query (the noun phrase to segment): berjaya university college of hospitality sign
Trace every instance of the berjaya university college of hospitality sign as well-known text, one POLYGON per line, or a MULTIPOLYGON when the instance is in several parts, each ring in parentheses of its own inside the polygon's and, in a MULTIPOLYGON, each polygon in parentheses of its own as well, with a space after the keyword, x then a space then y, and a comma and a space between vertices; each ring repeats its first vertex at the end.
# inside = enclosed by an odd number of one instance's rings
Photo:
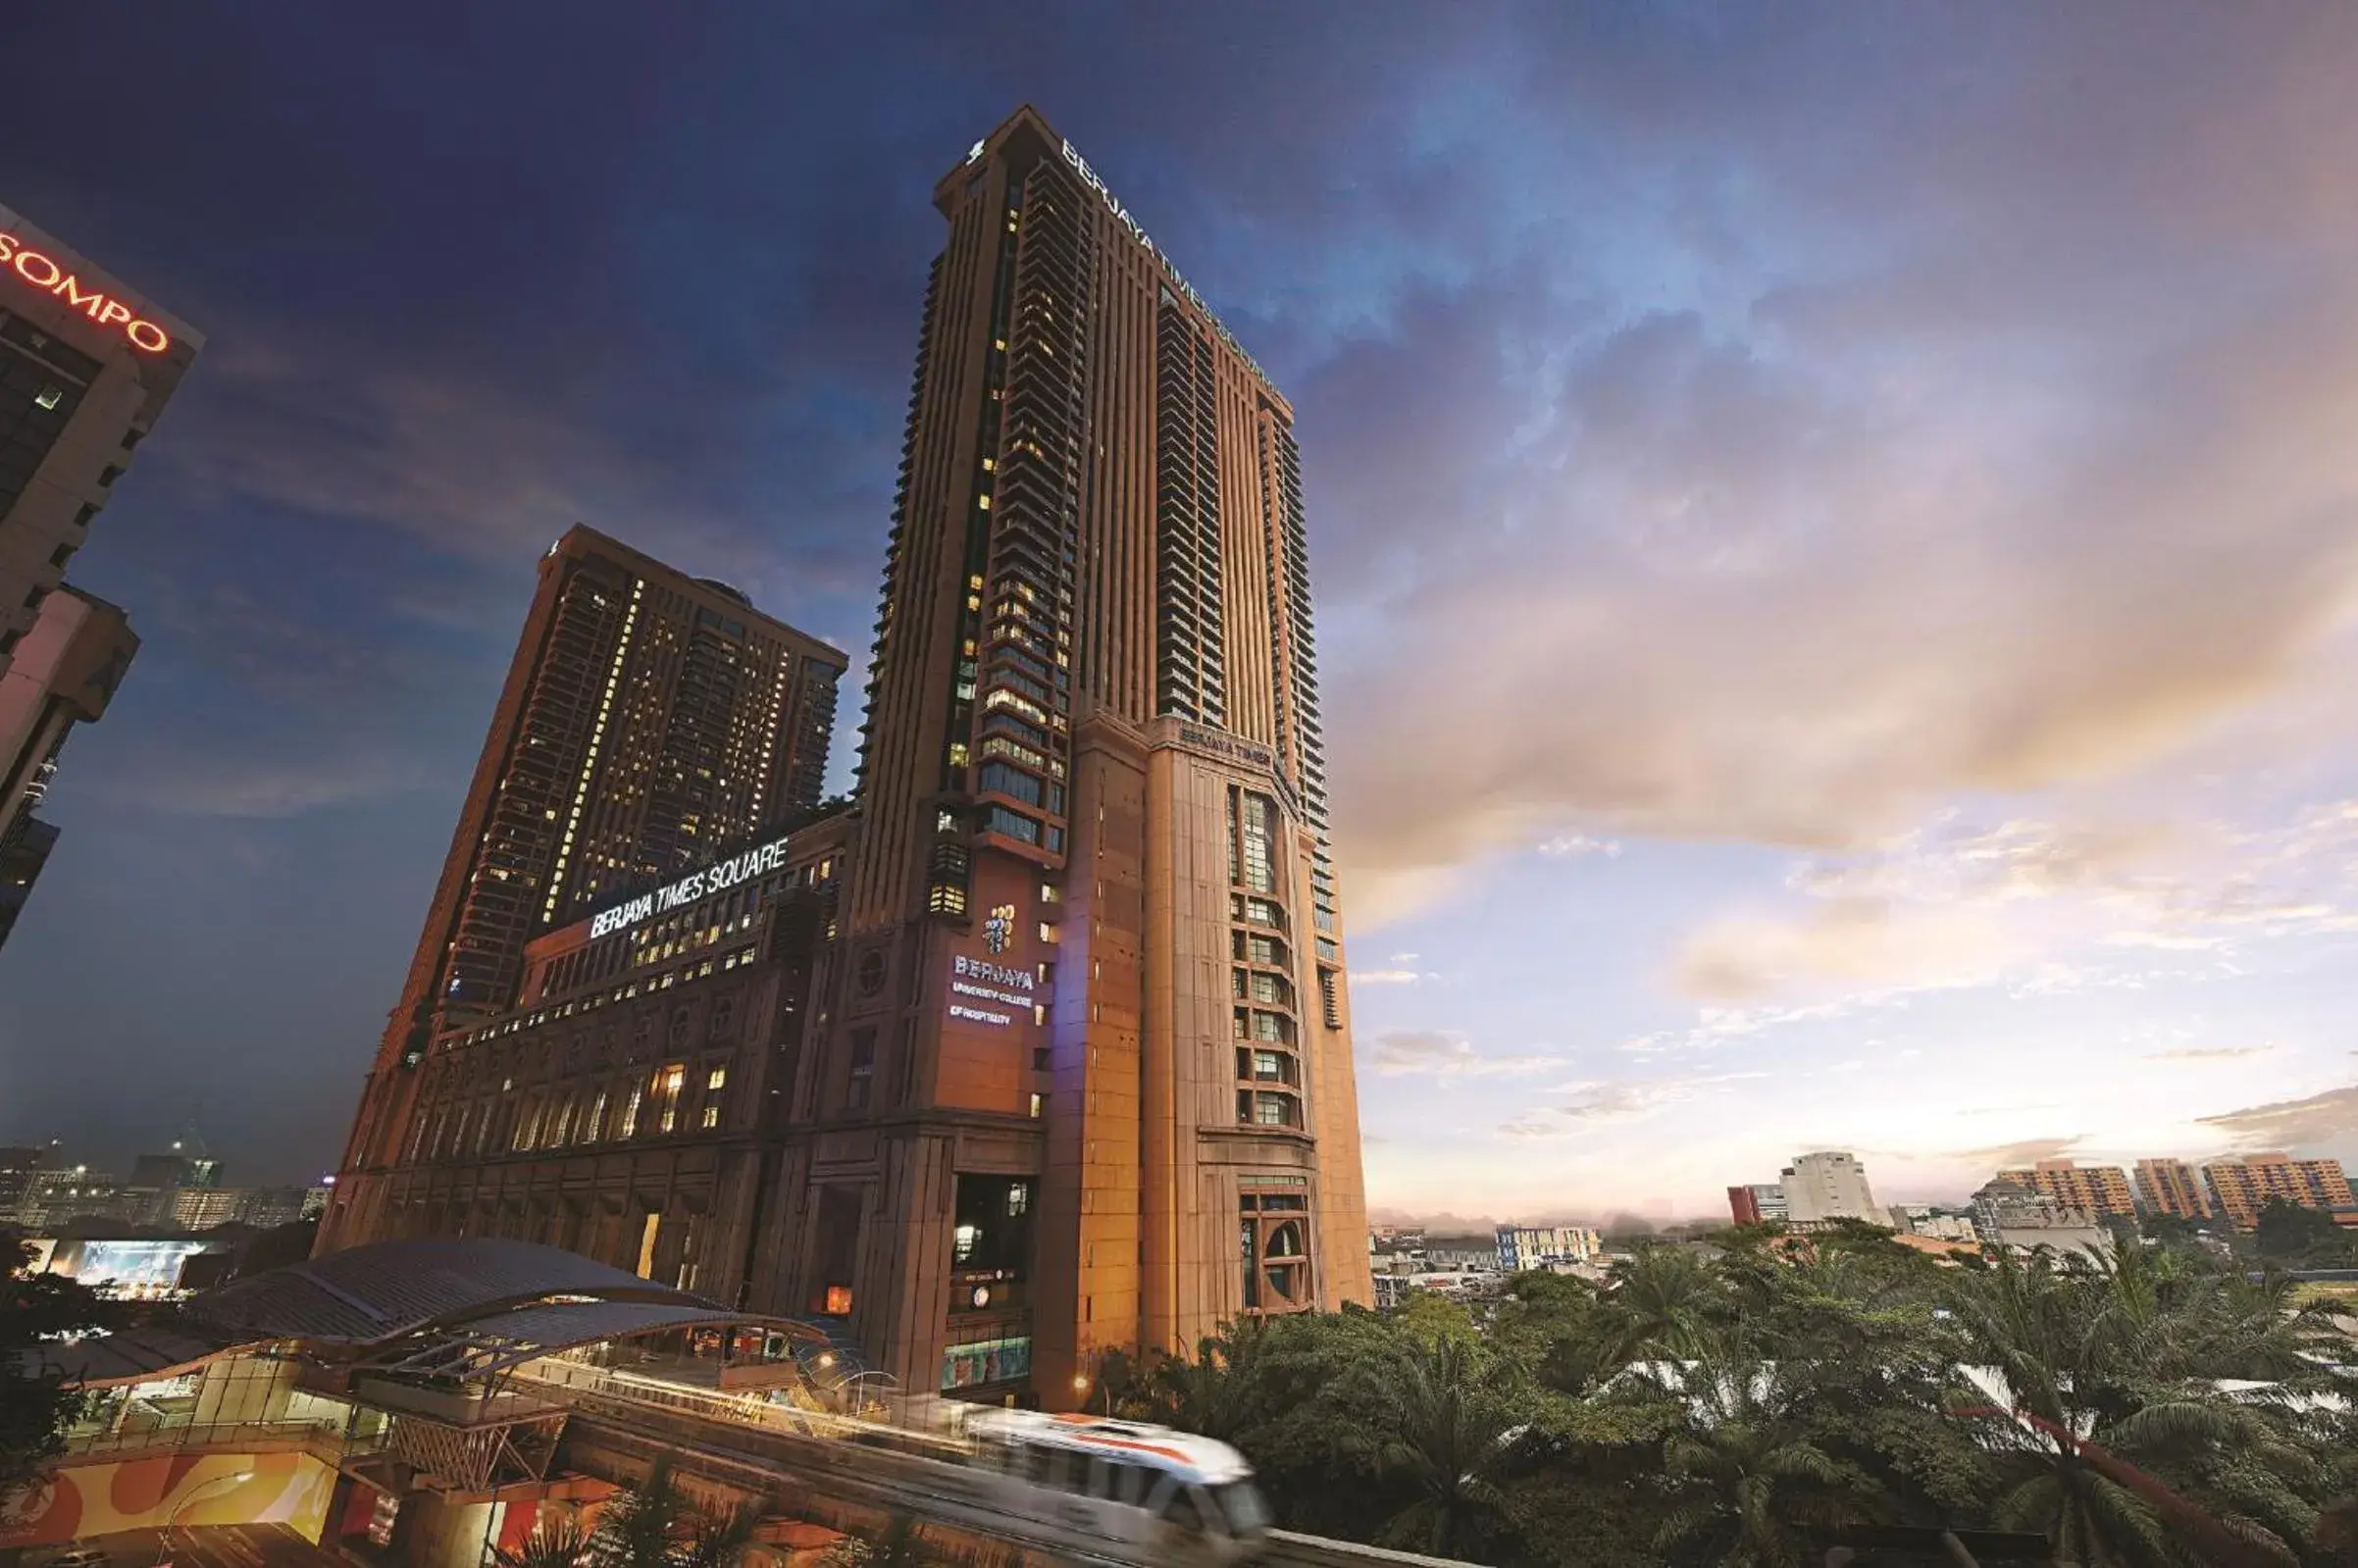
MULTIPOLYGON (((953 997, 965 997, 1021 1009, 1033 1007, 1037 978, 1032 971, 1004 966, 964 955, 953 955, 950 988, 953 997)), ((948 1006, 948 1017, 995 1027, 1013 1026, 1018 1015, 955 1000, 948 1006)))

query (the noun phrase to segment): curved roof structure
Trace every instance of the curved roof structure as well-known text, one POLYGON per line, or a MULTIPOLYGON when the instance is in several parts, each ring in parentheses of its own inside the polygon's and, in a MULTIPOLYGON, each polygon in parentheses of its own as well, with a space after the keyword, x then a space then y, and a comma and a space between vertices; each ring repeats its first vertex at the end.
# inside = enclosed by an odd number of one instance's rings
POLYGON ((292 1340, 310 1354, 355 1367, 466 1379, 486 1377, 568 1348, 675 1330, 738 1325, 756 1326, 819 1349, 840 1345, 819 1324, 734 1310, 708 1297, 663 1286, 553 1246, 494 1239, 442 1239, 376 1243, 274 1269, 188 1299, 182 1322, 170 1331, 144 1329, 39 1347, 34 1358, 41 1371, 91 1388, 182 1372, 231 1349, 292 1340))
POLYGON ((185 1306, 189 1316, 206 1327, 246 1339, 282 1338, 373 1344, 427 1328, 478 1318, 497 1310, 555 1298, 653 1302, 724 1312, 719 1302, 653 1283, 563 1249, 538 1243, 492 1239, 439 1239, 392 1241, 358 1247, 276 1269, 197 1296, 185 1306))

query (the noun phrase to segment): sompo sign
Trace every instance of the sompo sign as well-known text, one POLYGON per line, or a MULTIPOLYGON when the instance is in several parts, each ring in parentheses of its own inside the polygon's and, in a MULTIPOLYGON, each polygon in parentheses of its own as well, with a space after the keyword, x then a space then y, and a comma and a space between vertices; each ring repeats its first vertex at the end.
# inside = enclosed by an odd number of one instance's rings
POLYGON ((131 308, 97 288, 84 289, 79 279, 50 255, 26 246, 21 236, 0 231, 0 264, 26 284, 58 297, 101 326, 120 324, 132 345, 151 354, 169 350, 172 340, 162 328, 138 316, 131 308))

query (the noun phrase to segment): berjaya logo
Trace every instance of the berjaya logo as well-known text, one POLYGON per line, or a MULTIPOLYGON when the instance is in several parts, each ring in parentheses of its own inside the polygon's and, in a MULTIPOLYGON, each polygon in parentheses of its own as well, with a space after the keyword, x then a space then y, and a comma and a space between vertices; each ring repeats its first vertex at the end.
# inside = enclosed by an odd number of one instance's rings
POLYGON ((996 957, 1005 951, 1011 939, 1016 906, 1009 903, 993 908, 984 924, 984 933, 987 949, 996 957))
POLYGON ((783 838, 691 874, 668 885, 600 912, 592 919, 590 936, 594 939, 629 929, 646 919, 786 866, 789 839, 783 838))
POLYGON ((957 954, 953 961, 953 974, 958 977, 1010 987, 1028 992, 1036 988, 1036 976, 1029 969, 1015 969, 957 954))
POLYGON ((0 263, 30 286, 58 297, 101 326, 121 325, 132 345, 149 353, 162 353, 172 346, 168 334, 156 325, 139 317, 130 307, 96 288, 84 289, 79 279, 49 255, 26 246, 21 236, 0 231, 0 263))

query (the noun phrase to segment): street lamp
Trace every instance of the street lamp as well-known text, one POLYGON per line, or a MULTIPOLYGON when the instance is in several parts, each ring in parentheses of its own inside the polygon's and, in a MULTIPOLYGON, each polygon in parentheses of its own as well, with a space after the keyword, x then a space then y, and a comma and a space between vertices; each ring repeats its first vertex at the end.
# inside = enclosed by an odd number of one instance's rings
POLYGON ((170 1530, 180 1514, 207 1492, 225 1486, 233 1486, 252 1479, 254 1472, 246 1470, 216 1478, 195 1488, 169 1511, 159 1533, 159 1551, 156 1568, 166 1568, 170 1530))

